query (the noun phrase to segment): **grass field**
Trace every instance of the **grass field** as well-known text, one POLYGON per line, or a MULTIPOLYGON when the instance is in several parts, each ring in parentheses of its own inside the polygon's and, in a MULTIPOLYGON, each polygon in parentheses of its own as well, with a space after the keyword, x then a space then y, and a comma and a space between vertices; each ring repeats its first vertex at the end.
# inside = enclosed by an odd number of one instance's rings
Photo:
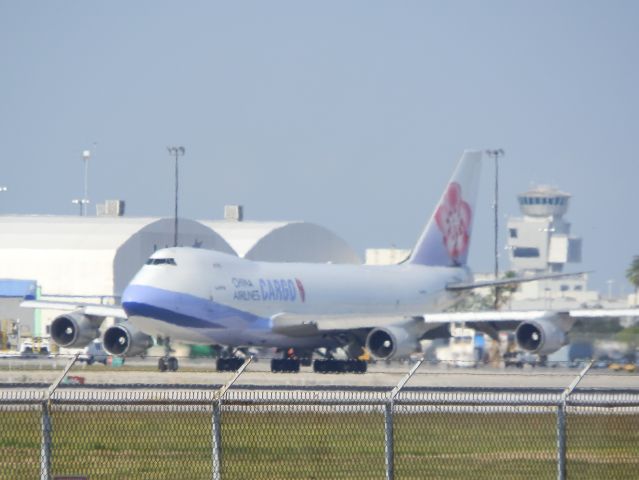
MULTIPOLYGON (((327 479, 342 478, 365 479, 384 478, 384 419, 382 413, 362 413, 344 408, 339 412, 326 407, 301 413, 272 412, 246 407, 245 411, 225 410, 222 414, 222 479, 327 479)), ((116 411, 97 408, 89 411, 54 410, 52 415, 53 435, 53 476, 82 475, 92 480, 109 479, 211 479, 211 414, 203 411, 164 412, 116 411)), ((400 408, 395 416, 395 466, 397 479, 448 478, 452 479, 535 478, 556 478, 556 459, 555 414, 549 413, 416 413, 400 408)), ((571 478, 616 479, 637 477, 639 470, 639 415, 598 415, 581 414, 568 416, 568 473, 571 478)), ((0 479, 39 479, 40 447, 40 411, 0 411, 0 479)))

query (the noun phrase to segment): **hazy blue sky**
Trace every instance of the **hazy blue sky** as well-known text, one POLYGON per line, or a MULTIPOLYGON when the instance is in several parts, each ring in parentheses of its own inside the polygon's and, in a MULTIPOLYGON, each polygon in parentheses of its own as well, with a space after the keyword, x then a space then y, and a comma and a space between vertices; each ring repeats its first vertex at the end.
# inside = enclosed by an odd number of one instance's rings
MULTIPOLYGON (((165 148, 170 144, 184 145, 188 152, 181 165, 181 214, 193 218, 220 218, 224 203, 244 203, 248 220, 301 219, 328 226, 361 252, 367 247, 412 247, 464 147, 502 147, 508 153, 502 163, 502 212, 517 213, 516 195, 535 183, 552 184, 574 195, 569 215, 574 233, 584 236, 583 268, 597 271, 591 284, 604 290, 607 278, 631 291, 623 276, 633 254, 639 254, 639 210, 637 206, 639 110, 639 1, 321 1, 188 2, 146 1, 0 1, 0 138, 2 142, 0 183, 10 189, 0 195, 0 213, 76 214, 70 199, 82 196, 82 149, 95 150, 90 169, 90 196, 93 202, 109 198, 125 198, 129 215, 172 215, 173 164, 165 148)), ((470 260, 475 271, 492 269, 492 162, 485 162, 470 260)))

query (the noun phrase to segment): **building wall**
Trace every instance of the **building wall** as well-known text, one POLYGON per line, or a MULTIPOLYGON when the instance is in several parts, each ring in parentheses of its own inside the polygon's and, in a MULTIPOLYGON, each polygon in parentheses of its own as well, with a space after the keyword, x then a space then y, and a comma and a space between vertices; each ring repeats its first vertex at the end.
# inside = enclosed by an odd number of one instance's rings
POLYGON ((370 248, 366 250, 366 259, 365 263, 369 265, 391 265, 400 263, 407 259, 411 253, 411 249, 385 248, 370 248))
POLYGON ((51 249, 45 248, 35 249, 25 249, 14 248, 10 249, 0 249, 0 275, 5 278, 28 279, 35 279, 47 295, 79 295, 83 296, 108 295, 113 295, 112 278, 114 251, 110 249, 101 250, 91 249, 51 249))
POLYGON ((276 262, 302 262, 321 263, 360 264, 361 260, 355 251, 343 240, 324 228, 316 225, 305 223, 294 223, 274 230, 256 243, 254 247, 246 254, 245 259, 276 262))

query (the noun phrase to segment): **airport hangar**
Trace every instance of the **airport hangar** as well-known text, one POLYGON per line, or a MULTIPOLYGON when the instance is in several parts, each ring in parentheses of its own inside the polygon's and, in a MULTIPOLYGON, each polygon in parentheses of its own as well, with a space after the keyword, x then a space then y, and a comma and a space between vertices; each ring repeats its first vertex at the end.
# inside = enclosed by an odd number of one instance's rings
MULTIPOLYGON (((174 244, 174 218, 107 216, 0 216, 0 279, 30 280, 37 285, 37 297, 43 299, 75 299, 93 303, 117 304, 125 287, 154 251, 174 244)), ((241 216, 231 219, 198 221, 179 218, 179 245, 216 250, 253 260, 328 263, 361 263, 360 257, 345 241, 326 228, 312 223, 297 221, 270 222, 242 221, 241 216)), ((36 311, 21 309, 20 318, 24 336, 47 337, 49 323, 61 312, 49 310, 36 311)), ((20 300, 0 293, 0 320, 14 320, 16 302, 20 300)))

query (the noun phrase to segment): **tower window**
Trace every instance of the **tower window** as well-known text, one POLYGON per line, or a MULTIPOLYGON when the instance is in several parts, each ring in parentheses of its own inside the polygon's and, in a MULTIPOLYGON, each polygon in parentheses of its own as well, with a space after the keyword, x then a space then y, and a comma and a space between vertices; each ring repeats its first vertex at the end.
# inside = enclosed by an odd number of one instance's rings
POLYGON ((519 258, 535 258, 539 257, 539 249, 530 247, 515 247, 513 250, 513 256, 519 258))

